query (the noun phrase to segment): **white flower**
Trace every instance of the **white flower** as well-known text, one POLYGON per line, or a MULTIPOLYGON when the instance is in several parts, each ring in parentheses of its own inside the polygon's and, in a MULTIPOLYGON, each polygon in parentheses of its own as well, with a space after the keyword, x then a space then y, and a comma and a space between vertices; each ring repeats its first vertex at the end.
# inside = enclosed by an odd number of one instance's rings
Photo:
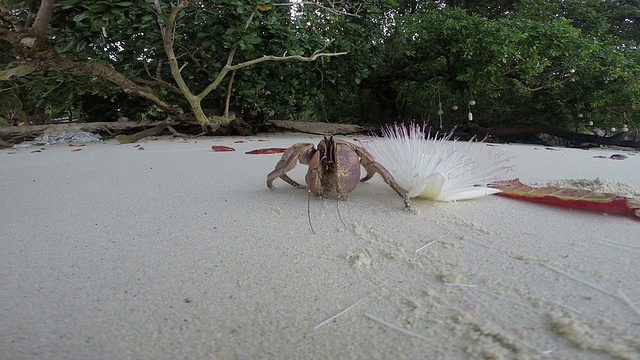
POLYGON ((398 125, 382 127, 383 137, 372 137, 362 143, 364 148, 372 155, 374 159, 388 170, 403 189, 407 190, 409 197, 417 197, 439 201, 456 201, 476 198, 500 192, 499 190, 488 188, 487 184, 497 180, 508 168, 503 154, 487 148, 485 143, 470 141, 463 144, 451 139, 452 133, 438 139, 436 135, 432 136, 424 127, 412 123, 410 126, 398 125))

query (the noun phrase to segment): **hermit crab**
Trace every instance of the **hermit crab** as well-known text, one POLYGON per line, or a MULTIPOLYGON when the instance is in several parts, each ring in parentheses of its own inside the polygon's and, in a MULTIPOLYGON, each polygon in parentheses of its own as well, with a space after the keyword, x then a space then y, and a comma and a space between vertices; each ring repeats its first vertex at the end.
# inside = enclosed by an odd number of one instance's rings
POLYGON ((396 182, 391 174, 381 165, 375 161, 367 151, 355 144, 346 141, 325 136, 318 144, 316 149, 312 143, 298 143, 288 148, 284 153, 272 172, 267 175, 267 185, 269 189, 274 190, 272 183, 277 177, 294 186, 298 187, 302 186, 290 178, 286 173, 293 169, 298 162, 309 166, 305 179, 311 193, 321 197, 327 192, 335 191, 339 200, 345 200, 349 193, 361 182, 367 181, 376 173, 380 174, 384 181, 399 195, 403 198, 405 209, 410 209, 411 202, 405 191, 396 182), (367 173, 365 177, 360 180, 361 164, 365 169, 367 173))

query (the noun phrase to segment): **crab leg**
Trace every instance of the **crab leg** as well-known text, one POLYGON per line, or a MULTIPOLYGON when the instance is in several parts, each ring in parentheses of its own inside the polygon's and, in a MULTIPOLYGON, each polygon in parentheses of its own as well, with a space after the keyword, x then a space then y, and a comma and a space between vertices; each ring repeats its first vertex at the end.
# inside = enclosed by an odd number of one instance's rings
POLYGON ((382 178, 396 193, 402 197, 405 205, 405 209, 409 209, 411 205, 411 201, 407 195, 406 190, 402 189, 396 182, 391 173, 378 163, 374 161, 370 154, 369 154, 363 149, 357 146, 353 146, 353 148, 360 158, 360 162, 367 172, 367 175, 359 181, 363 182, 369 180, 377 172, 382 178))
POLYGON ((269 189, 273 189, 272 181, 279 177, 286 182, 295 187, 299 187, 302 186, 289 177, 286 173, 292 170, 296 165, 298 161, 307 165, 314 153, 314 145, 309 143, 300 143, 288 148, 283 154, 281 158, 276 165, 274 170, 267 175, 267 185, 269 189))

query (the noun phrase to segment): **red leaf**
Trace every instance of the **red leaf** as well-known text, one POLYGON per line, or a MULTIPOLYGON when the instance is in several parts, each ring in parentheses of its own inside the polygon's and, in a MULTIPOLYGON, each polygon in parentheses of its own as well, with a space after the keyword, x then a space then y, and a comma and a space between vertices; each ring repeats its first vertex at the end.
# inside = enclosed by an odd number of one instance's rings
POLYGON ((640 221, 640 201, 612 194, 595 192, 587 190, 560 188, 552 186, 540 188, 534 188, 523 184, 517 179, 512 180, 496 182, 489 185, 490 187, 502 190, 498 195, 516 199, 553 205, 571 208, 596 211, 608 213, 615 213, 633 216, 640 221))
POLYGON ((619 160, 623 160, 627 159, 627 156, 623 154, 614 154, 610 156, 610 159, 619 160))
POLYGON ((231 147, 218 145, 215 145, 211 147, 213 151, 220 152, 231 151, 235 151, 235 149, 231 147))
POLYGON ((272 154, 283 153, 288 149, 284 148, 265 148, 263 149, 258 149, 246 152, 244 153, 247 154, 272 154))

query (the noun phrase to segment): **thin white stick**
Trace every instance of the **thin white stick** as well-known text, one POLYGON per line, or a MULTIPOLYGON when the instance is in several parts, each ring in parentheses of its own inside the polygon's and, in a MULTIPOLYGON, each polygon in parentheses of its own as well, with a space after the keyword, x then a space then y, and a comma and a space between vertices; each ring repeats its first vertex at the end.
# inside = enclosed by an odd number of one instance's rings
POLYGON ((574 280, 594 289, 602 292, 615 298, 620 300, 620 298, 616 295, 615 294, 604 289, 599 286, 584 280, 578 278, 562 270, 549 265, 542 263, 538 263, 541 265, 555 272, 566 276, 573 280, 574 280))
POLYGON ((556 305, 566 309, 574 312, 580 315, 584 315, 583 313, 577 310, 572 307, 568 306, 554 300, 548 299, 546 300, 556 305))
POLYGON ((410 336, 418 338, 426 341, 430 341, 431 340, 421 335, 417 334, 405 329, 393 324, 387 322, 368 313, 363 314, 370 319, 381 324, 400 332, 410 336))
POLYGON ((630 307, 633 311, 640 315, 637 308, 631 304, 631 302, 624 298, 606 290, 594 284, 578 278, 564 271, 543 263, 538 263, 541 265, 551 270, 564 275, 574 280, 594 289, 602 292, 605 294, 609 295, 618 300, 622 302, 626 305, 630 307))
POLYGON ((622 299, 626 302, 629 307, 634 310, 634 312, 638 315, 640 315, 640 311, 622 290, 621 288, 618 288, 618 293, 622 299))
POLYGON ((355 303, 343 310, 333 316, 314 326, 314 330, 315 330, 328 323, 342 315, 353 308, 360 303, 366 299, 366 296, 359 300, 355 303))
POLYGON ((632 247, 626 247, 626 245, 618 245, 614 243, 599 242, 600 244, 605 245, 611 247, 629 252, 640 254, 640 251, 632 249, 634 248, 632 247))
POLYGON ((416 252, 416 253, 424 249, 430 245, 436 242, 439 239, 434 239, 436 240, 433 240, 427 243, 421 247, 414 251, 416 252))
POLYGON ((424 245, 416 250, 415 251, 416 253, 424 249, 430 245, 436 242, 448 234, 443 234, 428 242, 424 245))
POLYGON ((466 284, 450 283, 446 283, 445 281, 444 285, 446 286, 457 287, 461 287, 476 288, 477 286, 478 285, 472 284, 466 284))
POLYGON ((635 249, 639 249, 640 251, 640 247, 626 244, 612 241, 608 240, 604 240, 604 241, 600 243, 602 243, 604 242, 608 243, 622 246, 635 249))

